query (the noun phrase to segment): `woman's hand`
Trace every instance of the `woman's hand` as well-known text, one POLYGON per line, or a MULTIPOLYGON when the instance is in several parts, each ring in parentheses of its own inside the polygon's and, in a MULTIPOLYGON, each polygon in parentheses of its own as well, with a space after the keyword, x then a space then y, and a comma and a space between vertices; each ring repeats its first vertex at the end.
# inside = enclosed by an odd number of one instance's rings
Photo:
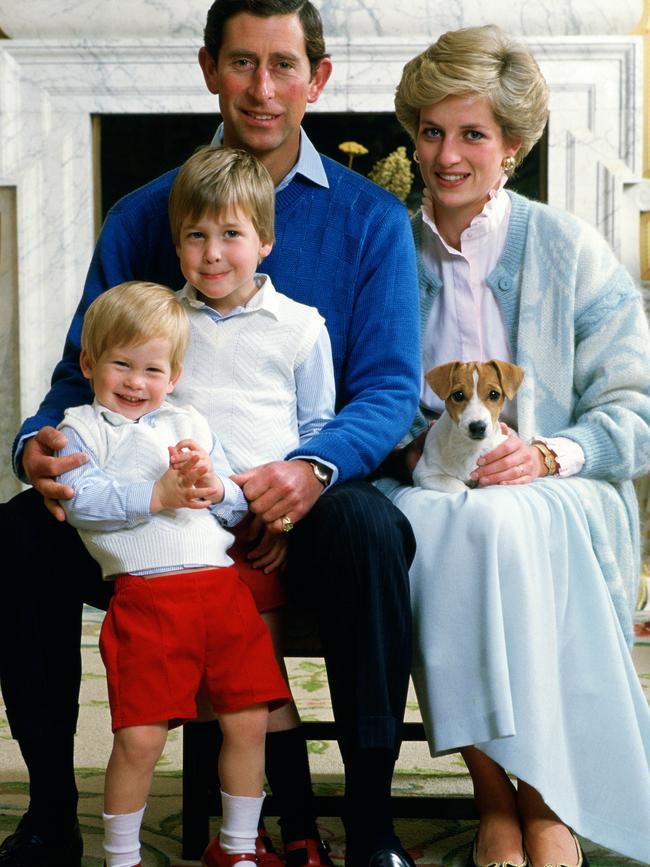
POLYGON ((389 476, 403 485, 413 485, 412 477, 414 469, 423 452, 424 444, 430 425, 403 448, 398 448, 391 452, 371 478, 380 478, 384 476, 389 476))
POLYGON ((477 482, 480 487, 499 484, 524 484, 529 483, 540 477, 547 475, 548 471, 540 451, 535 447, 525 443, 509 430, 506 424, 501 423, 502 431, 508 438, 487 454, 479 458, 477 469, 471 473, 471 478, 477 482))

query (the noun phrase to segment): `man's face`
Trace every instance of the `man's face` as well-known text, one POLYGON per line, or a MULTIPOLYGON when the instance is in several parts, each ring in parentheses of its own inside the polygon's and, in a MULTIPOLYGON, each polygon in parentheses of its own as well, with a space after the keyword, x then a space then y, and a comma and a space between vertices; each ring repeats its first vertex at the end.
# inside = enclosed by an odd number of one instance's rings
POLYGON ((224 145, 246 149, 267 164, 292 166, 297 158, 301 123, 307 104, 317 100, 331 72, 331 62, 326 58, 312 76, 306 51, 304 32, 297 14, 260 17, 242 12, 226 21, 217 64, 204 48, 200 50, 199 59, 209 91, 219 95, 220 108, 224 122, 224 145))

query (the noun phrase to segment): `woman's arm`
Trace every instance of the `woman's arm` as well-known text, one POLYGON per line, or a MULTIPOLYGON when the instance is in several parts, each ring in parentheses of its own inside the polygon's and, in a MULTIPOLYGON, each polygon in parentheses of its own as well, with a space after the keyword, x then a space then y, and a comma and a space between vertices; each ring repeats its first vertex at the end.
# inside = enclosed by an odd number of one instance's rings
POLYGON ((600 298, 582 313, 576 323, 576 342, 574 372, 574 387, 576 394, 574 409, 574 424, 553 434, 571 439, 579 444, 586 457, 580 476, 617 481, 638 477, 650 471, 650 332, 638 291, 622 266, 610 288, 604 287, 600 298))

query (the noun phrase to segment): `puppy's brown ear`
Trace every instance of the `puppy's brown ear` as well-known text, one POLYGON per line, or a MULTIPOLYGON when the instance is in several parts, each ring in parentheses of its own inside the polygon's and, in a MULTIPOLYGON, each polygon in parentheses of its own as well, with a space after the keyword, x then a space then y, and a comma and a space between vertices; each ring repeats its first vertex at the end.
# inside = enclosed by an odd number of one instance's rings
POLYGON ((524 370, 519 366, 509 362, 495 360, 491 360, 487 363, 494 367, 496 371, 504 393, 508 399, 512 399, 517 391, 523 380, 524 376, 524 370))
POLYGON ((451 392, 454 375, 457 368, 462 362, 454 361, 436 367, 430 370, 425 376, 427 382, 436 395, 444 401, 448 398, 451 392))

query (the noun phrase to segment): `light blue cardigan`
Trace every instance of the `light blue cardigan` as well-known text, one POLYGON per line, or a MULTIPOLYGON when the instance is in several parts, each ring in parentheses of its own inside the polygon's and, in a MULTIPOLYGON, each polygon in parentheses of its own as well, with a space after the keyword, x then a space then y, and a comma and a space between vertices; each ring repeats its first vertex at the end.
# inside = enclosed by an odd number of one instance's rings
MULTIPOLYGON (((581 445, 586 461, 579 475, 557 484, 577 484, 594 546, 626 638, 632 640, 632 615, 639 579, 639 528, 638 507, 631 479, 650 472, 650 335, 639 292, 632 280, 598 232, 575 217, 510 192, 512 207, 505 249, 488 280, 501 311, 508 335, 514 361, 525 369, 525 378, 517 396, 518 432, 525 441, 535 435, 570 437, 581 445)), ((428 271, 421 256, 423 217, 419 211, 411 220, 418 258, 422 332, 426 324, 431 306, 442 285, 440 277, 428 271)), ((413 437, 423 429, 426 417, 420 409, 410 432, 413 437)))

